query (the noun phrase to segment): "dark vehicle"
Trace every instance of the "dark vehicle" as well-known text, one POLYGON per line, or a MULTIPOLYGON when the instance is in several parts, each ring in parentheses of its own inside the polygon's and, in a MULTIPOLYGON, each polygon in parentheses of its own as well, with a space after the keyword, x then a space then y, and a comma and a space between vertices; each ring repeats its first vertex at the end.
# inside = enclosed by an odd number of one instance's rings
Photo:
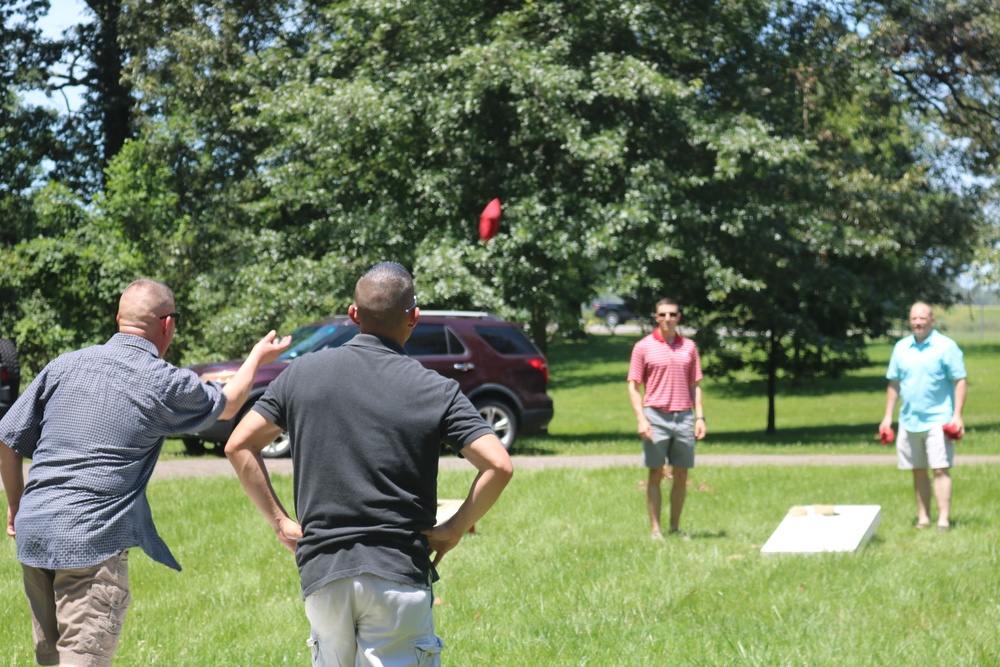
POLYGON ((20 380, 20 367, 15 345, 10 339, 0 339, 0 417, 4 416, 18 396, 20 380))
POLYGON ((591 302, 591 308, 596 317, 605 322, 609 329, 613 329, 618 325, 629 320, 635 320, 641 318, 633 309, 634 304, 629 303, 627 300, 616 296, 601 296, 591 302))
MULTIPOLYGON (((506 449, 511 450, 518 435, 544 432, 553 415, 553 404, 546 392, 548 377, 547 360, 518 326, 489 313, 457 311, 422 311, 419 321, 405 347, 408 353, 426 367, 458 381, 462 389, 495 431, 506 449)), ((346 316, 338 316, 309 325, 312 330, 299 330, 293 344, 275 361, 259 368, 246 406, 235 419, 218 422, 202 432, 181 436, 189 452, 196 453, 204 450, 204 442, 225 443, 236 424, 265 391, 267 387, 290 362, 301 355, 342 345, 358 334, 359 328, 346 316)), ((225 382, 233 377, 242 360, 188 366, 204 380, 225 382)), ((283 434, 263 451, 263 456, 270 458, 288 456, 290 448, 287 434, 283 434)))

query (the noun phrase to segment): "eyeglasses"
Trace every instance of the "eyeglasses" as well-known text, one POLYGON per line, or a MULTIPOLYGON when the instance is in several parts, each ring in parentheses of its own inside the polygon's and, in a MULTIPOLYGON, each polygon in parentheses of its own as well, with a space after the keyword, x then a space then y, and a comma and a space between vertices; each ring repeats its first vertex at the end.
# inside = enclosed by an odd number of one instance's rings
POLYGON ((410 312, 417 307, 418 303, 417 302, 417 298, 418 297, 414 296, 413 300, 413 304, 408 308, 404 311, 408 313, 410 312))
POLYGON ((654 313, 654 317, 658 319, 669 318, 674 318, 680 315, 679 311, 672 311, 674 312, 658 313, 654 313))
POLYGON ((178 322, 181 315, 180 313, 175 311, 158 317, 159 320, 164 320, 172 317, 175 321, 175 323, 178 322))

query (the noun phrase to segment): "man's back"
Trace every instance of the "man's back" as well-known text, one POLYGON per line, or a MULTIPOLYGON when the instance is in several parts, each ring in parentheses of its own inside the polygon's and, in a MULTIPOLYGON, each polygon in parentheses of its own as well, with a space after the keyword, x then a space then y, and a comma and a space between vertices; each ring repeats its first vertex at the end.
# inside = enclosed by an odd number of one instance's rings
POLYGON ((107 343, 63 355, 48 365, 24 392, 25 399, 14 406, 3 422, 0 438, 19 453, 33 459, 31 473, 22 498, 18 518, 18 555, 23 564, 52 569, 90 566, 137 542, 152 558, 179 570, 179 566, 156 533, 144 491, 166 434, 188 423, 199 425, 214 418, 223 407, 219 389, 202 384, 193 373, 176 369, 159 358, 154 345, 136 336, 117 334, 107 343))
POLYGON ((304 532, 296 551, 305 595, 331 580, 366 572, 405 584, 426 585, 430 565, 425 538, 419 533, 435 525, 436 487, 441 442, 446 442, 457 448, 491 431, 453 380, 446 379, 406 356, 399 344, 384 338, 362 334, 340 348, 315 353, 297 360, 276 380, 254 409, 289 432, 295 469, 295 506, 304 532))

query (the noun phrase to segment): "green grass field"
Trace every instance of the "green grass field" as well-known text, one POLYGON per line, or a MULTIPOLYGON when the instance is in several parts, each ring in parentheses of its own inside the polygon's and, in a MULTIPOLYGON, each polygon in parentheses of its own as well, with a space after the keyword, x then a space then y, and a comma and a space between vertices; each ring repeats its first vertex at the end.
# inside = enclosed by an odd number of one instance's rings
MULTIPOLYGON (((694 468, 683 523, 692 540, 650 541, 641 468, 520 470, 496 507, 442 564, 436 612, 438 631, 445 640, 444 665, 616 666, 649 665, 926 665, 984 667, 1000 664, 1000 550, 994 506, 1000 491, 1000 464, 955 467, 954 530, 946 534, 914 530, 915 508, 909 476, 890 466, 694 468), (759 550, 791 506, 816 503, 881 505, 883 518, 873 541, 858 554, 763 556, 759 550)), ((309 664, 308 635, 293 557, 282 549, 233 478, 154 480, 148 492, 160 531, 185 569, 176 574, 137 551, 131 559, 133 599, 115 666, 223 667, 309 664)), ((705 391, 710 433, 700 451, 714 453, 889 453, 872 439, 884 405, 884 370, 891 347, 886 343, 872 346, 872 365, 837 381, 820 381, 801 388, 780 387, 777 437, 763 435, 766 402, 757 378, 733 384, 706 381, 705 391)), ((633 336, 594 336, 586 342, 558 343, 550 351, 556 416, 549 436, 522 440, 519 451, 541 455, 639 452, 624 381, 633 336)), ((1000 454, 995 401, 1000 385, 1000 332, 955 330, 948 319, 948 331, 962 343, 970 376, 969 432, 959 452, 1000 454)), ((0 664, 32 665, 29 618, 12 539, 0 543, 0 664)), ((463 497, 472 473, 448 471, 440 476, 440 497, 463 497)), ((291 506, 291 478, 275 477, 280 495, 291 506)), ((170 456, 181 457, 180 444, 171 442, 170 456)))
MULTIPOLYGON (((692 540, 650 541, 638 469, 520 471, 496 507, 442 564, 436 612, 438 631, 445 641, 444 665, 630 666, 635 665, 897 665, 986 666, 999 664, 1000 580, 997 576, 998 531, 993 509, 1000 486, 1000 466, 956 467, 955 529, 946 535, 912 529, 913 503, 907 476, 888 466, 816 468, 695 468, 684 521, 692 540), (880 504, 884 515, 874 540, 859 554, 762 556, 759 550, 791 505, 811 503, 880 504)), ((133 600, 115 666, 230 667, 310 664, 305 642, 308 634, 292 555, 282 549, 232 478, 155 480, 148 490, 160 530, 185 568, 176 574, 137 551, 131 559, 133 600)), ((12 539, 0 541, 0 651, 5 665, 32 665, 29 620, 12 539)), ((463 495, 472 473, 444 472, 439 482, 443 498, 463 495)), ((278 477, 275 484, 284 498, 291 498, 290 478, 278 477)))
MULTIPOLYGON (((777 435, 765 434, 767 403, 764 379, 747 376, 735 382, 705 378, 703 386, 709 436, 699 446, 705 453, 885 453, 875 435, 884 410, 886 385, 884 377, 892 347, 890 342, 875 342, 869 347, 870 366, 854 371, 839 379, 820 379, 795 388, 789 381, 780 382, 776 403, 777 435)), ((635 421, 627 395, 626 379, 630 352, 639 334, 592 335, 583 341, 555 341, 549 349, 550 389, 556 412, 547 435, 520 439, 516 452, 530 455, 619 454, 639 451, 635 421)), ((969 395, 965 416, 968 435, 960 442, 960 453, 1000 454, 1000 421, 993 398, 1000 395, 1000 307, 971 308, 966 305, 937 314, 940 328, 958 341, 964 350, 969 378, 969 395)), ((167 442, 165 457, 184 457, 184 449, 180 441, 167 442)))
MULTIPOLYGON (((763 378, 748 376, 733 382, 706 378, 702 383, 709 436, 699 445, 701 451, 715 453, 885 453, 875 435, 884 410, 886 386, 885 373, 893 344, 880 341, 869 346, 870 366, 854 371, 839 379, 820 379, 795 387, 788 381, 780 381, 776 401, 777 435, 766 435, 767 392, 763 378)), ((640 335, 591 335, 586 341, 558 342, 549 349, 551 373, 550 393, 555 403, 555 415, 547 436, 522 440, 518 451, 540 454, 626 453, 638 450, 634 416, 628 399, 626 380, 630 350, 640 335)), ((940 328, 958 341, 964 351, 970 391, 964 416, 968 433, 959 446, 964 453, 1000 454, 1000 426, 995 397, 1000 395, 1000 308, 985 308, 981 328, 978 307, 970 314, 967 307, 954 309, 938 316, 940 328)))

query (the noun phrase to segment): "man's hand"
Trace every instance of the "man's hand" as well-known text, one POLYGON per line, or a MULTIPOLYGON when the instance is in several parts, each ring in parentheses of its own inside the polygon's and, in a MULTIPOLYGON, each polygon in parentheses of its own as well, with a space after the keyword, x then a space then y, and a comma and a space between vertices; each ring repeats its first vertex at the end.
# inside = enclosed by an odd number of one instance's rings
POLYGON ((638 434, 643 440, 653 441, 653 431, 650 423, 644 416, 638 418, 638 434))
POLYGON ((959 440, 964 436, 965 432, 964 422, 961 416, 955 416, 948 423, 943 426, 944 435, 954 442, 959 440))
POLYGON ((279 541, 294 554, 296 547, 298 541, 303 535, 301 527, 297 522, 289 518, 283 518, 280 521, 276 531, 279 541))
POLYGON ((428 539, 428 555, 434 554, 433 565, 435 568, 447 553, 458 545, 463 534, 459 532, 446 521, 428 530, 422 532, 428 539))
POLYGON ((8 536, 12 537, 16 537, 16 533, 14 525, 16 513, 11 507, 8 507, 7 516, 7 524, 6 531, 8 536))
POLYGON ((878 433, 880 442, 884 446, 891 444, 895 439, 895 433, 892 427, 892 420, 891 415, 883 419, 878 428, 878 433))
POLYGON ((256 343, 251 351, 251 355, 255 355, 261 364, 269 363, 275 360, 283 352, 288 348, 291 342, 291 336, 288 335, 278 338, 276 331, 272 330, 256 343))
POLYGON ((696 419, 695 423, 694 432, 696 440, 702 440, 705 438, 707 431, 705 421, 704 419, 696 419))

